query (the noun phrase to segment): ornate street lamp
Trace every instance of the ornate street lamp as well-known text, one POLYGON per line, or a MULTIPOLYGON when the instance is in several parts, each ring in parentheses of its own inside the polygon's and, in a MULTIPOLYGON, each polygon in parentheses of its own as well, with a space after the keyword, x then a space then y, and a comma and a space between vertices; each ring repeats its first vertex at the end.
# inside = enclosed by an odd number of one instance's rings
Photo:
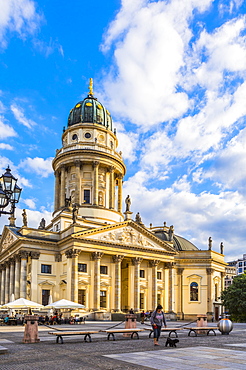
POLYGON ((17 180, 11 173, 9 166, 8 166, 5 173, 0 177, 0 216, 1 218, 1 214, 8 214, 12 216, 12 218, 14 218, 15 206, 19 201, 20 195, 22 190, 17 184, 17 180), (8 206, 9 205, 11 205, 10 211, 6 211, 2 210, 4 208, 8 206))

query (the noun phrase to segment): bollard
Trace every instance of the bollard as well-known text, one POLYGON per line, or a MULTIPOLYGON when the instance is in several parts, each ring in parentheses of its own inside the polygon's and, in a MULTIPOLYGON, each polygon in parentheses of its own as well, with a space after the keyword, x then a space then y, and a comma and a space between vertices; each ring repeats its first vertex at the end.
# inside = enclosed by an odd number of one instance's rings
POLYGON ((40 340, 38 337, 38 315, 25 315, 24 319, 26 323, 25 327, 23 343, 36 343, 40 341, 40 340))

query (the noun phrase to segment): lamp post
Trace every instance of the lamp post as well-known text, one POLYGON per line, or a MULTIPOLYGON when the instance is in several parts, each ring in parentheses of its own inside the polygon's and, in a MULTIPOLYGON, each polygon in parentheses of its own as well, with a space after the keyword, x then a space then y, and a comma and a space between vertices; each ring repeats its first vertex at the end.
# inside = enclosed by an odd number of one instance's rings
POLYGON ((0 218, 2 214, 7 214, 11 215, 10 219, 10 223, 13 227, 14 225, 14 220, 15 206, 19 201, 20 195, 22 190, 17 184, 17 179, 11 174, 11 170, 8 165, 5 173, 0 177, 0 218), (11 206, 10 211, 4 211, 3 208, 5 208, 9 205, 11 206))

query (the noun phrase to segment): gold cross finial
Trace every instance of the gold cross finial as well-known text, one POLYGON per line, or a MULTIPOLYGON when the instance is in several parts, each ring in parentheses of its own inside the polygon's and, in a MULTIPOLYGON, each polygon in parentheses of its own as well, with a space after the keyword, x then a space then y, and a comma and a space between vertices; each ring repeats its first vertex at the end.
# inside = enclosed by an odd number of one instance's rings
POLYGON ((89 95, 93 95, 92 96, 94 95, 93 90, 93 80, 94 79, 90 78, 89 85, 89 95))

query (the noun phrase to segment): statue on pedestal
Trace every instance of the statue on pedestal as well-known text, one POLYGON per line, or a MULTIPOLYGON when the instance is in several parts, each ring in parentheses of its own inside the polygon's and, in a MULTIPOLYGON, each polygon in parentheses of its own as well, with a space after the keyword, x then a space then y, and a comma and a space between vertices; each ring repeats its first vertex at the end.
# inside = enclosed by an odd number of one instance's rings
POLYGON ((72 212, 72 216, 73 224, 75 224, 77 219, 78 213, 78 209, 76 205, 77 204, 73 204, 72 212))
POLYGON ((224 247, 223 242, 221 242, 220 247, 220 253, 223 254, 224 254, 224 247))
POLYGON ((26 211, 24 208, 23 211, 22 215, 23 221, 23 226, 26 227, 27 227, 27 216, 26 211))
POLYGON ((128 194, 125 200, 126 208, 126 212, 129 212, 130 211, 131 201, 130 197, 128 194))
POLYGON ((208 242, 208 250, 212 250, 212 239, 213 238, 209 237, 208 242))
POLYGON ((40 222, 40 224, 38 228, 39 229, 45 229, 45 226, 46 222, 44 218, 42 218, 40 222))

